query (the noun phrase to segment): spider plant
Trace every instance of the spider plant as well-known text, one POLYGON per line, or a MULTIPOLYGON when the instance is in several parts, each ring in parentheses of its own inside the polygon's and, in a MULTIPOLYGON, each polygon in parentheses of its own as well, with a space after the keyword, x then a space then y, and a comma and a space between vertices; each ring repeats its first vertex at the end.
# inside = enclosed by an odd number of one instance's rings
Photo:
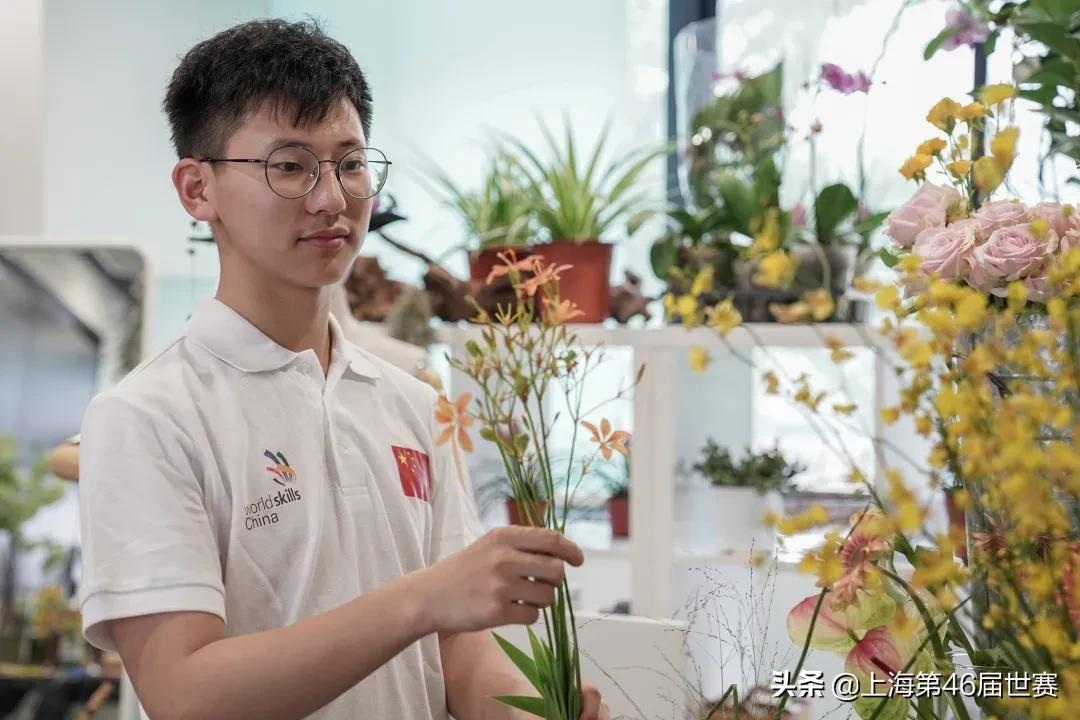
POLYGON ((528 245, 535 234, 532 211, 533 201, 530 184, 505 151, 498 151, 491 159, 480 187, 474 190, 465 190, 444 171, 437 168, 431 172, 437 192, 446 204, 455 210, 466 228, 472 245, 479 250, 528 245))
POLYGON ((641 187, 641 179, 650 162, 667 151, 666 147, 636 149, 605 164, 603 157, 611 126, 605 125, 595 146, 585 157, 579 157, 578 147, 568 121, 564 121, 565 128, 562 146, 545 124, 539 123, 552 158, 548 163, 543 160, 521 140, 510 136, 507 141, 515 151, 514 161, 527 178, 532 191, 534 209, 538 223, 552 241, 563 240, 581 243, 600 240, 613 224, 634 211, 646 198, 646 193, 641 187))

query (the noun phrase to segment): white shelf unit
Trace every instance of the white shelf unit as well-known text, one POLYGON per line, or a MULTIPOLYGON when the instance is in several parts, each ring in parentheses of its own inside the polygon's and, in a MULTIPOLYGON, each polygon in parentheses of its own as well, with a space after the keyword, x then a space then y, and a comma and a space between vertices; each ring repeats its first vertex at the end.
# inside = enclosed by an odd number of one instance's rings
MULTIPOLYGON (((674 606, 671 565, 695 556, 676 549, 674 521, 674 485, 671 472, 676 463, 675 436, 678 421, 673 383, 679 364, 692 346, 701 346, 711 353, 751 350, 758 347, 823 348, 827 336, 838 337, 846 346, 874 348, 874 390, 873 435, 875 463, 879 471, 888 460, 889 449, 910 445, 909 428, 883 426, 876 411, 887 404, 896 392, 889 342, 878 331, 864 324, 750 324, 735 328, 722 340, 709 328, 688 329, 681 326, 633 328, 625 326, 595 325, 572 325, 581 346, 627 347, 632 351, 634 369, 644 363, 648 368, 633 394, 634 461, 631 465, 630 522, 631 538, 600 552, 607 556, 629 556, 631 580, 631 602, 634 614, 658 618, 669 617, 674 606)), ((464 357, 466 341, 479 339, 481 328, 474 325, 443 325, 436 328, 439 341, 448 345, 452 357, 464 357)), ((470 390, 471 379, 452 371, 449 392, 453 396, 470 390)), ((724 564, 720 558, 705 556, 699 558, 707 563, 724 564)))

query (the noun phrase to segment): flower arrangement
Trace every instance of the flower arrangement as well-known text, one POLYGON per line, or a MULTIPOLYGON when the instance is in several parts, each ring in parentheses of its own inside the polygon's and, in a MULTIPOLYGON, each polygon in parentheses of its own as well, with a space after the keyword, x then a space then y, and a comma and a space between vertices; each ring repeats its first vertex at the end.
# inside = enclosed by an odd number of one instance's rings
MULTIPOLYGON (((440 405, 440 420, 445 428, 438 439, 468 450, 471 444, 464 436, 475 418, 481 438, 496 445, 515 500, 525 508, 533 524, 565 533, 568 514, 579 486, 591 471, 596 456, 628 455, 627 432, 613 428, 606 418, 597 425, 585 419, 596 409, 583 407, 585 384, 590 373, 604 361, 603 347, 583 349, 566 323, 578 315, 574 303, 560 297, 559 278, 567 267, 546 264, 538 254, 519 260, 513 250, 500 254, 501 264, 493 269, 487 281, 508 277, 516 295, 514 304, 500 307, 493 316, 477 306, 480 339, 466 342, 467 357, 450 358, 451 365, 476 383, 478 394, 469 411, 470 396, 464 395, 452 403, 445 399, 440 405), (558 414, 550 405, 557 398, 564 399, 571 422, 570 452, 561 463, 549 443, 558 414), (582 456, 578 449, 582 431, 588 431, 593 448, 582 456), (537 502, 536 487, 549 502, 537 502)), ((529 630, 531 657, 496 636, 509 657, 532 683, 541 697, 499 697, 502 702, 550 720, 577 720, 581 711, 581 677, 574 612, 568 585, 564 579, 553 605, 543 613, 546 636, 541 637, 529 630)), ((635 385, 645 371, 643 365, 635 375, 635 385)), ((634 385, 619 390, 617 398, 628 392, 634 385)))
POLYGON ((1022 282, 1029 300, 1043 304, 1050 299, 1049 271, 1055 259, 1080 243, 1080 218, 1072 205, 1047 202, 1029 206, 1013 199, 1001 199, 979 205, 1002 185, 1014 161, 1018 128, 1000 124, 1018 90, 1012 85, 994 85, 983 88, 979 100, 963 105, 946 97, 930 109, 927 119, 947 137, 932 137, 923 142, 901 168, 900 173, 920 184, 914 196, 885 219, 886 232, 895 244, 893 253, 885 253, 886 262, 895 266, 901 258, 914 270, 911 288, 923 287, 929 278, 959 281, 999 298, 1006 298, 1011 282, 1022 282), (991 153, 980 157, 975 152, 981 134, 990 130, 988 120, 998 119, 990 144, 991 153), (926 175, 935 166, 948 184, 933 184, 926 175))

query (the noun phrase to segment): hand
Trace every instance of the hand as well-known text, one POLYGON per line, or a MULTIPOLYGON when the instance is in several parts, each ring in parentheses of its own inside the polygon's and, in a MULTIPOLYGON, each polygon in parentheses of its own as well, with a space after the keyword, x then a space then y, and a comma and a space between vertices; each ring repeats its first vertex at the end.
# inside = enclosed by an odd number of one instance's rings
POLYGON ((508 624, 531 624, 537 621, 540 609, 553 605, 557 587, 563 582, 566 562, 578 567, 585 561, 581 548, 556 531, 540 528, 512 526, 498 528, 488 533, 471 545, 418 573, 416 579, 431 632, 463 632, 483 630, 508 624))
POLYGON ((583 685, 582 689, 583 709, 579 720, 610 720, 610 712, 607 704, 603 702, 599 691, 595 686, 589 685, 583 685))

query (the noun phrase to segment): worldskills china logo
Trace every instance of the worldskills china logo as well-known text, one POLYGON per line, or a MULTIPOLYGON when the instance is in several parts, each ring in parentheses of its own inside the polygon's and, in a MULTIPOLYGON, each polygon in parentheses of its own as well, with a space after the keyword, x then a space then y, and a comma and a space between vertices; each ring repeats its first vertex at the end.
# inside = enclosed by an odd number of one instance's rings
POLYGON ((295 471, 292 469, 284 455, 280 452, 275 453, 269 450, 264 450, 264 456, 268 458, 272 464, 265 469, 270 472, 274 481, 283 486, 290 484, 295 480, 295 471))
POLYGON ((279 514, 287 504, 301 500, 301 492, 292 486, 296 479, 296 473, 282 453, 265 450, 263 455, 272 463, 265 468, 273 481, 286 489, 260 497, 256 502, 245 505, 245 516, 244 523, 247 530, 253 530, 280 522, 279 514))

